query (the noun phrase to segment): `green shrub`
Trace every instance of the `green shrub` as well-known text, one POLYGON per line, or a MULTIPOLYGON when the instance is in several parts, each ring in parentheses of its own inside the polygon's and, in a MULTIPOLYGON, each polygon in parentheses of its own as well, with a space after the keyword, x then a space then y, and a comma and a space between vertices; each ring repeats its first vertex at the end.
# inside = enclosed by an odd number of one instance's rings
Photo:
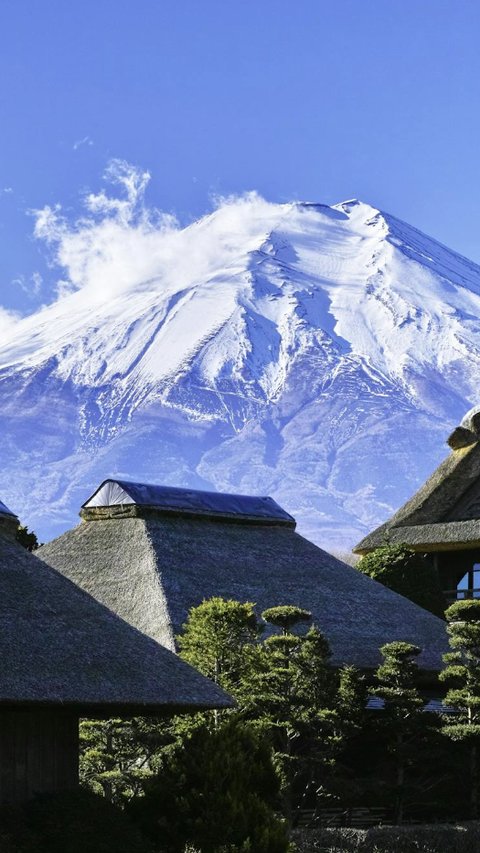
POLYGON ((122 811, 104 799, 88 791, 80 790, 39 796, 30 802, 20 806, 0 806, 0 853, 152 853, 152 847, 122 811))
POLYGON ((187 741, 166 757, 158 776, 145 785, 145 796, 132 801, 127 806, 128 812, 155 844, 172 853, 182 853, 188 844, 202 853, 219 853, 223 851, 242 851, 250 853, 284 853, 289 848, 285 824, 276 815, 274 811, 278 797, 278 784, 267 745, 244 724, 229 721, 213 732, 206 727, 195 730, 187 741))
POLYGON ((404 545, 386 545, 376 549, 363 557, 356 566, 358 570, 407 598, 438 616, 443 617, 446 606, 446 602, 441 587, 437 572, 427 556, 416 552, 404 545))
POLYGON ((476 853, 480 850, 480 823, 474 822, 461 825, 450 825, 394 826, 374 827, 364 830, 350 828, 314 829, 297 830, 294 834, 294 840, 297 846, 298 853, 409 853, 476 853))

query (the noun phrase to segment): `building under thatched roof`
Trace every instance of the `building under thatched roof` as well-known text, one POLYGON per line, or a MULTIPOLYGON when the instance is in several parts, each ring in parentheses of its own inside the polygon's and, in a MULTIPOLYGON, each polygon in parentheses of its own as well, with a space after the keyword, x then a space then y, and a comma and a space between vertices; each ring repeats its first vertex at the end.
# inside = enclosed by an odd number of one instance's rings
POLYGON ((230 706, 231 702, 225 693, 176 656, 112 612, 71 581, 14 541, 19 519, 2 504, 0 508, 0 799, 24 799, 36 791, 73 787, 78 781, 78 716, 100 716, 174 713, 179 711, 230 706))
POLYGON ((36 552, 46 561, 134 625, 171 649, 191 607, 214 595, 255 602, 259 611, 278 604, 294 604, 311 611, 315 622, 326 635, 332 648, 334 664, 347 663, 370 669, 380 663, 379 646, 391 640, 408 640, 424 648, 419 664, 426 670, 439 670, 446 645, 444 624, 432 615, 330 555, 296 533, 294 520, 271 499, 206 493, 113 481, 104 482, 81 509, 82 523, 36 552))
POLYGON ((390 519, 364 538, 354 549, 358 554, 365 554, 385 544, 405 544, 417 551, 431 555, 438 569, 443 587, 452 595, 456 595, 456 588, 459 583, 458 596, 471 593, 480 586, 480 571, 474 567, 480 563, 480 408, 475 408, 470 411, 448 439, 451 452, 410 500, 405 503, 390 519))

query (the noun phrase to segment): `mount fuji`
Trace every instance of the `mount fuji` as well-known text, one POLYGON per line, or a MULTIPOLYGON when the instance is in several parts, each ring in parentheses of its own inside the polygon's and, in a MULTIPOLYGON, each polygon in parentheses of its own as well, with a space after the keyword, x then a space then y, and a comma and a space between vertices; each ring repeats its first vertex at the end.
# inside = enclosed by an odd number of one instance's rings
POLYGON ((145 225, 140 230, 124 228, 124 239, 113 247, 107 236, 113 220, 104 223, 103 243, 85 263, 72 247, 89 234, 74 234, 59 259, 68 272, 68 285, 51 304, 11 325, 3 334, 0 357, 2 499, 45 540, 73 525, 80 505, 104 477, 120 478, 251 494, 270 494, 297 519, 300 531, 325 548, 345 551, 407 498, 444 456, 446 436, 478 398, 480 383, 480 268, 404 222, 357 200, 331 206, 309 203, 272 204, 254 195, 223 202, 216 211, 185 228, 145 225))

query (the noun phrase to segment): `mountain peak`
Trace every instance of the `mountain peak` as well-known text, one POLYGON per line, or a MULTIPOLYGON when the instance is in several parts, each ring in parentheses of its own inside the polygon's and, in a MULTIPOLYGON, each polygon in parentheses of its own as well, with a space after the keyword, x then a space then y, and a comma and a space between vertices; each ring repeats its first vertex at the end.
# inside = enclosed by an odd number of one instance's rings
POLYGON ((152 479, 174 486, 252 494, 267 491, 299 519, 301 528, 322 545, 354 541, 392 511, 437 462, 444 436, 476 397, 480 379, 480 269, 405 224, 356 199, 330 206, 309 202, 273 204, 252 193, 243 199, 228 200, 213 214, 185 228, 135 227, 91 233, 83 244, 76 233, 61 255, 70 260, 75 292, 18 323, 0 349, 0 390, 2 394, 0 461, 12 491, 6 497, 44 537, 68 524, 93 482, 111 475, 140 481, 152 479))
POLYGON ((363 202, 355 198, 351 198, 353 199, 348 199, 341 202, 333 206, 340 207, 351 207, 364 204, 363 202))

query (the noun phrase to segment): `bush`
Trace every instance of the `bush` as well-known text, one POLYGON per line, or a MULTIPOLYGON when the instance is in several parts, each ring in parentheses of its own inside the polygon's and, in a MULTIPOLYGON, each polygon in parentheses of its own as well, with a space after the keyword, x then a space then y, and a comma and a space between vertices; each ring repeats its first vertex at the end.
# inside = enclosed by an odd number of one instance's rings
POLYGON ((386 545, 376 549, 362 558, 356 566, 358 570, 438 616, 443 617, 446 606, 446 602, 441 587, 437 572, 427 556, 416 552, 404 545, 386 545))
POLYGON ((4 805, 0 807, 0 853, 121 853, 152 853, 152 847, 120 809, 90 791, 80 790, 55 794, 42 795, 23 805, 15 806, 4 805))
POLYGON ((461 825, 448 825, 396 826, 375 827, 364 830, 350 828, 297 830, 294 834, 294 840, 297 846, 298 853, 358 853, 419 853, 477 853, 480 849, 480 823, 474 822, 461 825))
POLYGON ((132 801, 127 807, 129 813, 156 846, 162 845, 169 853, 182 853, 188 844, 202 853, 219 853, 223 851, 249 851, 253 853, 284 853, 289 848, 285 824, 276 815, 274 810, 278 796, 278 785, 268 747, 246 726, 231 720, 214 732, 205 727, 197 729, 186 742, 167 757, 157 777, 145 785, 145 796, 132 801))

